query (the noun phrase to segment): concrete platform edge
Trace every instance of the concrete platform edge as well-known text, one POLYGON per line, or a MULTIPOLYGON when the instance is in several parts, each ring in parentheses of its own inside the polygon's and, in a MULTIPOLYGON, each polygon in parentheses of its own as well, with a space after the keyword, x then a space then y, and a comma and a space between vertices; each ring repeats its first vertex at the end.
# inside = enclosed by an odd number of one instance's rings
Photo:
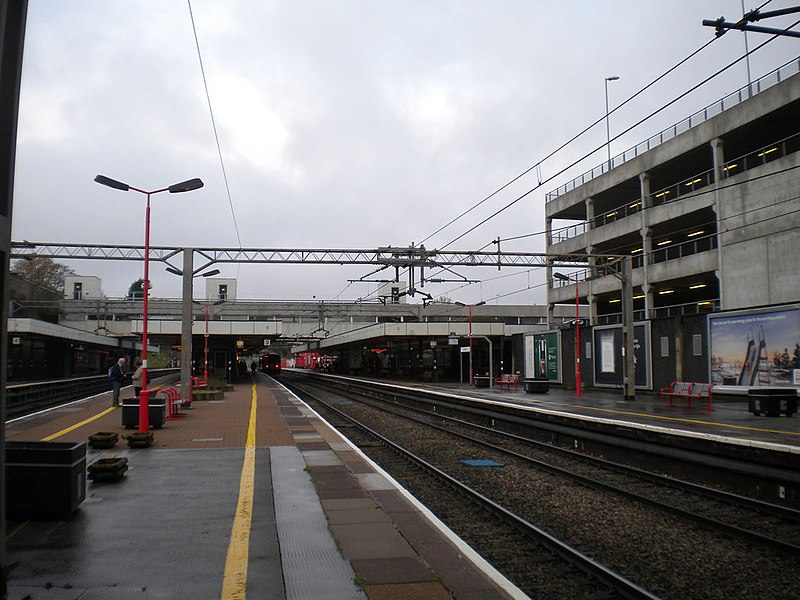
MULTIPOLYGON (((451 530, 434 514, 401 485, 388 473, 375 463, 358 448, 347 439, 341 436, 344 443, 380 474, 411 504, 448 540, 462 553, 464 559, 489 578, 512 599, 519 600, 528 600, 529 596, 524 593, 509 580, 492 566, 451 530)), ((316 416, 323 423, 328 427, 336 431, 326 420, 281 383, 277 382, 284 390, 316 416)))

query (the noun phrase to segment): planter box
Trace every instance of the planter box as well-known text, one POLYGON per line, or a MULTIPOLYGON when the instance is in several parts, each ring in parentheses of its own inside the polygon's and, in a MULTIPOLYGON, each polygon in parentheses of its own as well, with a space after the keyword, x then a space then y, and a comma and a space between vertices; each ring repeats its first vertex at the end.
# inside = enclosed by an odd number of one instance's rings
POLYGON ((549 380, 546 378, 527 378, 523 380, 524 389, 526 393, 549 393, 549 380))
POLYGON ((89 436, 89 446, 94 449, 105 449, 114 447, 119 439, 119 435, 115 432, 98 432, 89 436))
POLYGON ((86 443, 36 442, 7 441, 5 449, 6 465, 6 511, 10 518, 61 518, 75 510, 85 498, 86 490, 86 443))
POLYGON ((88 467, 88 478, 96 482, 111 481, 116 481, 120 480, 128 469, 127 464, 129 460, 125 457, 118 457, 116 458, 102 458, 97 460, 88 467))
MULTIPOLYGON (((166 405, 163 398, 155 397, 151 396, 148 402, 148 423, 150 428, 158 429, 162 427, 166 419, 166 405)), ((137 428, 139 423, 139 399, 124 399, 122 409, 122 426, 128 429, 137 428)))
POLYGON ((192 397, 193 401, 224 400, 224 392, 221 390, 195 390, 192 397))

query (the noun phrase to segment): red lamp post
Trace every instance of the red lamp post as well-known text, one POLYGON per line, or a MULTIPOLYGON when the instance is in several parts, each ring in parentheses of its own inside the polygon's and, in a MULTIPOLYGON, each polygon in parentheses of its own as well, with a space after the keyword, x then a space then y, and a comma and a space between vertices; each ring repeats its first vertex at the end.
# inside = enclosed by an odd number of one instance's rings
MULTIPOLYGON (((580 345, 580 324, 579 301, 579 283, 583 280, 579 280, 576 273, 575 278, 575 353, 575 370, 576 398, 581 399, 581 392, 580 345)), ((572 278, 566 275, 555 272, 553 277, 562 281, 571 282, 572 278)))
POLYGON ((472 310, 474 306, 480 306, 485 304, 485 300, 477 303, 468 305, 460 302, 455 302, 455 304, 462 306, 467 306, 469 310, 468 317, 469 328, 468 332, 469 338, 469 381, 470 387, 474 385, 473 361, 472 350, 473 346, 472 325, 472 310))
POLYGON ((117 190, 126 191, 132 190, 146 195, 145 228, 145 244, 143 290, 142 355, 142 387, 139 400, 139 432, 149 432, 149 400, 147 364, 148 332, 148 301, 150 284, 149 279, 149 245, 150 223, 150 195, 167 191, 171 193, 177 193, 191 191, 203 187, 203 182, 198 178, 193 179, 164 188, 151 191, 143 190, 98 174, 93 181, 117 190))
POLYGON ((208 328, 209 320, 209 306, 214 305, 219 305, 225 302, 225 300, 219 300, 210 304, 206 303, 204 304, 205 314, 205 324, 204 347, 204 375, 203 377, 204 381, 208 382, 208 346, 209 332, 208 328))

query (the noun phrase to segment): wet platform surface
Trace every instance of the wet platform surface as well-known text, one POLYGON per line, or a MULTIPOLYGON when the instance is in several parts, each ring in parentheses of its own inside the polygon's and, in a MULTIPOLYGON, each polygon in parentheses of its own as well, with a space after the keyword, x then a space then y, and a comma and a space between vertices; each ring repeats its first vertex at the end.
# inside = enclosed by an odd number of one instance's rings
POLYGON ((526 393, 521 386, 517 391, 495 388, 475 388, 467 385, 449 384, 434 385, 393 382, 397 384, 426 389, 452 395, 512 403, 541 410, 548 410, 593 419, 603 419, 633 426, 662 428, 675 435, 719 436, 732 443, 778 445, 786 451, 800 454, 800 417, 797 413, 790 417, 758 415, 749 412, 747 395, 712 397, 711 410, 706 400, 694 399, 690 409, 685 399, 675 398, 670 408, 668 398, 651 393, 637 393, 634 400, 623 400, 621 391, 610 391, 594 389, 583 390, 579 399, 574 390, 552 385, 547 393, 526 393))
MULTIPOLYGON (((220 401, 195 402, 182 419, 165 422, 150 449, 128 449, 122 441, 109 450, 89 450, 88 461, 119 456, 128 458, 129 471, 116 483, 88 482, 86 499, 74 513, 60 520, 8 521, 9 600, 55 600, 216 598, 361 599, 492 599, 524 596, 468 549, 376 467, 285 389, 259 374, 255 384, 239 384, 220 401)), ((7 440, 81 442, 99 431, 132 434, 121 426, 120 408, 111 408, 109 393, 6 425, 7 440)))

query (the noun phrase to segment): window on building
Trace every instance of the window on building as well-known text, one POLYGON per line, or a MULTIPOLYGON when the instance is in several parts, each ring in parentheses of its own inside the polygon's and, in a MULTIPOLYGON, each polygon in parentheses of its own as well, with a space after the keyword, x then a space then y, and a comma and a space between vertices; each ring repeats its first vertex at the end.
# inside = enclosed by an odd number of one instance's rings
POLYGON ((661 353, 661 357, 665 358, 669 356, 669 338, 665 336, 660 337, 661 353))
POLYGON ((73 299, 76 300, 80 300, 82 297, 82 282, 74 282, 73 285, 73 299))
POLYGON ((391 303, 393 304, 397 304, 399 303, 400 293, 400 288, 398 287, 392 287, 391 290, 391 303))
POLYGON ((227 284, 219 284, 218 289, 218 299, 223 300, 227 300, 228 288, 227 284))

